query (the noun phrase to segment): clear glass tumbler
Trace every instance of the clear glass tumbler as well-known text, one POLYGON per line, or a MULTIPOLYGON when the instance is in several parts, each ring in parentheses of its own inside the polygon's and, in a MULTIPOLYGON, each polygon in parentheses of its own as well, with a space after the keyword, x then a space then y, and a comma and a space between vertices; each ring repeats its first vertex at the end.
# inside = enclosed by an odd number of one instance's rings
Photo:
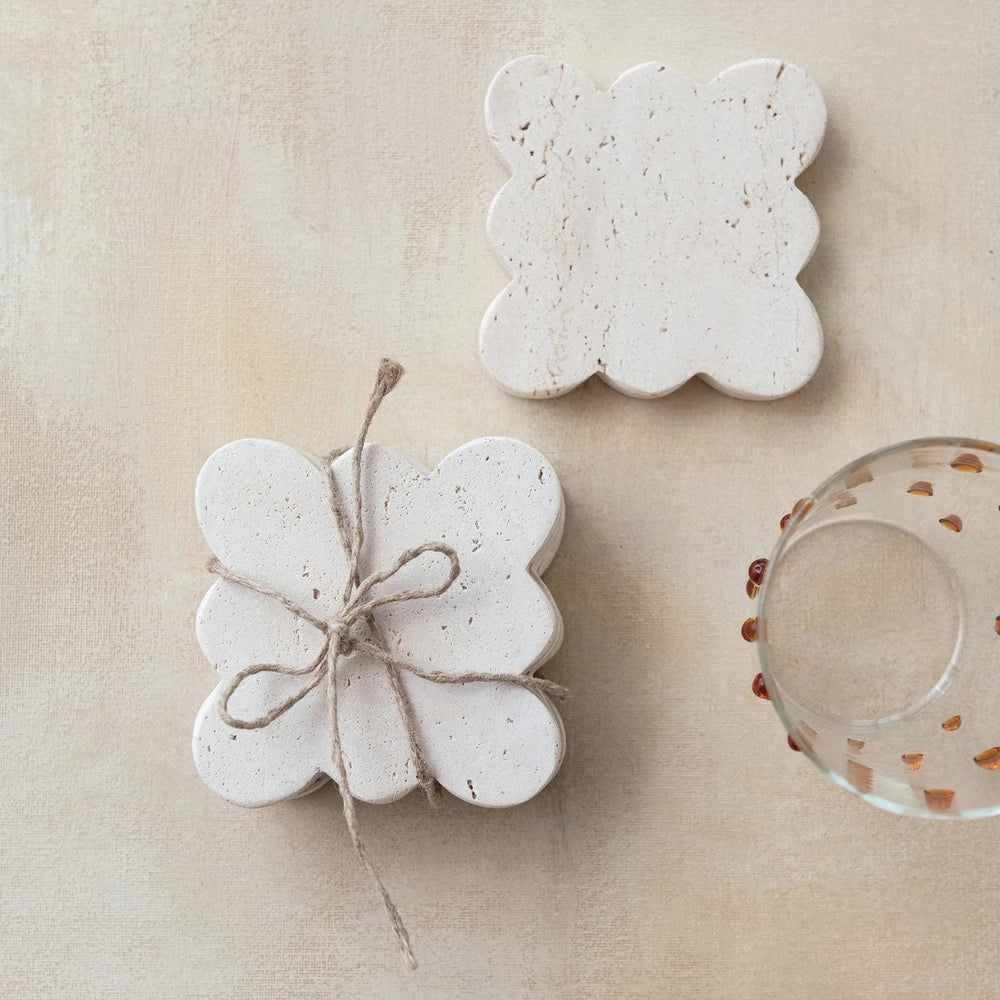
POLYGON ((796 506, 767 564, 757 598, 756 637, 766 691, 795 744, 833 780, 881 808, 900 814, 941 818, 974 818, 1000 813, 1000 446, 970 439, 938 438, 902 443, 865 456, 836 473, 796 506))

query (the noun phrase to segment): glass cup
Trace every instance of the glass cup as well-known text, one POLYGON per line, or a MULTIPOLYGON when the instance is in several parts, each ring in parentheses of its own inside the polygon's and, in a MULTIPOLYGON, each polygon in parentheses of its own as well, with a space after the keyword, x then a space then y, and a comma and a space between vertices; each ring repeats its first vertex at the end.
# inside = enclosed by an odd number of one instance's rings
POLYGON ((766 691, 795 745, 832 779, 878 807, 898 814, 939 818, 976 818, 1000 813, 1000 446, 975 440, 936 438, 900 443, 851 462, 796 505, 766 566, 757 596, 755 633, 766 691))

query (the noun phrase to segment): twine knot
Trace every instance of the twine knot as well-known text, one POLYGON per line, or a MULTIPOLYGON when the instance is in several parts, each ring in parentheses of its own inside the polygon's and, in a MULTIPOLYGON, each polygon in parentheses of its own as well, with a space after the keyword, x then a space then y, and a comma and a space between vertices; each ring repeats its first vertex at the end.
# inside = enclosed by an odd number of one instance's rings
POLYGON ((338 656, 347 656, 354 652, 355 646, 355 642, 349 626, 340 620, 331 624, 335 630, 336 640, 336 651, 338 656))

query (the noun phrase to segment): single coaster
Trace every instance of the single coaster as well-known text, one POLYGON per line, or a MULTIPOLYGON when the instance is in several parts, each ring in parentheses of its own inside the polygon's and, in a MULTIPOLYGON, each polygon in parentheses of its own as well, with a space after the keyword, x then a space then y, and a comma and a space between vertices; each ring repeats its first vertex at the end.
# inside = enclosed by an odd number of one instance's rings
POLYGON ((776 398, 799 389, 813 375, 822 355, 822 331, 815 309, 795 279, 818 243, 819 225, 814 208, 794 183, 821 147, 827 113, 818 87, 799 67, 765 58, 734 65, 703 87, 658 62, 628 69, 606 93, 575 67, 534 55, 508 63, 493 80, 485 102, 489 135, 514 174, 490 205, 487 231, 514 278, 488 309, 481 326, 480 351, 486 369, 506 391, 529 397, 559 396, 596 374, 622 392, 647 398, 669 393, 696 375, 730 395, 759 399, 776 398))
MULTIPOLYGON (((386 570, 403 552, 429 542, 431 548, 364 592, 366 600, 439 585, 450 564, 440 549, 452 548, 461 570, 440 596, 380 605, 373 613, 389 653, 428 673, 496 672, 497 682, 440 683, 400 671, 419 743, 431 773, 454 796, 484 806, 511 806, 534 796, 556 774, 563 756, 564 736, 559 714, 545 695, 510 682, 511 675, 532 674, 560 645, 563 630, 558 610, 539 577, 558 548, 563 522, 563 496, 554 469, 537 451, 514 439, 489 436, 451 452, 431 473, 420 469, 386 445, 364 445, 361 487, 364 533, 359 562, 361 577, 386 570)), ((197 634, 206 656, 220 672, 220 683, 197 715, 193 744, 196 767, 209 787, 237 805, 261 806, 310 791, 338 771, 331 756, 331 706, 326 685, 319 684, 264 726, 234 729, 220 715, 220 698, 233 679, 257 663, 302 669, 300 676, 266 670, 236 682, 227 710, 240 719, 259 719, 305 686, 307 666, 322 653, 326 623, 341 621, 348 562, 332 510, 327 465, 273 440, 241 440, 219 449, 205 464, 197 483, 197 513, 205 538, 225 570, 282 596, 263 594, 224 576, 209 589, 197 615, 197 634)), ((411 747, 385 663, 356 649, 333 659, 339 737, 352 797, 376 804, 396 800, 418 785, 411 747)), ((333 480, 343 498, 353 495, 352 449, 333 461, 333 480)))

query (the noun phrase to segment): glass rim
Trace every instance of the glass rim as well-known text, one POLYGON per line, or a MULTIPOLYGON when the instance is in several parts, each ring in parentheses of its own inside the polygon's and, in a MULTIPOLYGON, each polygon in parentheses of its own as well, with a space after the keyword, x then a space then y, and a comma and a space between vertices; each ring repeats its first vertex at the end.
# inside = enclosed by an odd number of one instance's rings
MULTIPOLYGON (((1000 444, 968 437, 936 436, 911 439, 881 447, 857 458, 838 469, 802 498, 807 501, 821 495, 850 473, 883 457, 901 452, 936 446, 963 449, 971 449, 1000 454, 1000 444)), ((837 784, 870 804, 893 814, 925 819, 967 820, 991 817, 1000 814, 1000 800, 993 806, 958 814, 931 812, 897 803, 870 792, 864 792, 848 782, 845 777, 828 766, 815 752, 808 741, 797 742, 800 751, 823 774, 837 784)), ((757 599, 758 619, 764 621, 765 629, 758 629, 757 656, 768 692, 778 690, 767 651, 766 630, 766 608, 771 572, 765 572, 757 599)), ((768 571, 779 561, 796 529, 808 512, 807 502, 787 522, 768 558, 768 571)), ((769 700, 788 734, 793 738, 799 735, 797 725, 790 717, 780 699, 772 696, 769 700)))

